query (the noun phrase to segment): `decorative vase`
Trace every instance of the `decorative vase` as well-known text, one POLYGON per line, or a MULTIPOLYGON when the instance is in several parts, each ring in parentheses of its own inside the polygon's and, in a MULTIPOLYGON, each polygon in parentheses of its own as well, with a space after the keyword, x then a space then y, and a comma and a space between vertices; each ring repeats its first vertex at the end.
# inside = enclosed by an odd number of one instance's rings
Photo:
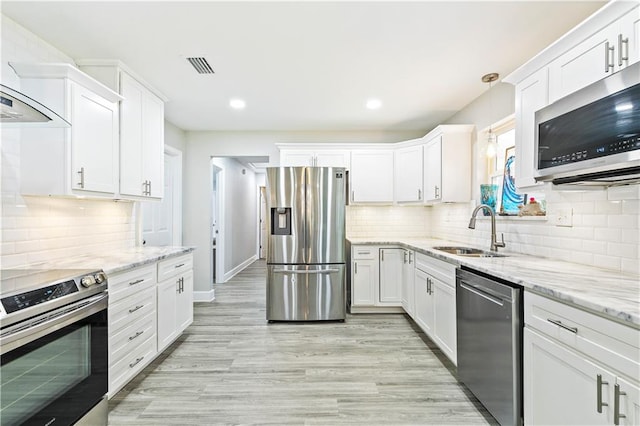
MULTIPOLYGON (((485 204, 492 208, 493 212, 496 212, 497 195, 498 189, 498 185, 492 184, 480 184, 481 198, 481 204, 485 204)), ((485 216, 489 216, 489 212, 483 209, 483 213, 485 216)))

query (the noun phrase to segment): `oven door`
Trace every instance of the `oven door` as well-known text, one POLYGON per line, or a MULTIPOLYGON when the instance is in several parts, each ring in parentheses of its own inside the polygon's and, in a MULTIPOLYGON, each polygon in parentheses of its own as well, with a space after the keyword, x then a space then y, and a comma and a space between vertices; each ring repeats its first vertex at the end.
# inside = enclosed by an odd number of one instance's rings
POLYGON ((105 293, 66 306, 4 329, 0 337, 1 358, 0 369, 0 425, 14 424, 67 425, 74 424, 102 400, 108 389, 108 369, 107 298, 105 293))

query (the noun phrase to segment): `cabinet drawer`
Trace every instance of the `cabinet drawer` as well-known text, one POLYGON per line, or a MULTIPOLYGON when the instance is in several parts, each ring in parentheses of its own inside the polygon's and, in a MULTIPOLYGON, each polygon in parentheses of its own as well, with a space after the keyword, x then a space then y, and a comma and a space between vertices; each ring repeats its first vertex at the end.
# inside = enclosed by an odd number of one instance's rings
POLYGON ((640 367, 640 330, 612 321, 594 314, 527 291, 524 298, 525 326, 531 328, 536 329, 543 333, 628 376, 636 378, 640 367))
POLYGON ((142 317, 155 310, 156 306, 156 292, 154 286, 143 291, 137 293, 129 297, 110 304, 108 309, 109 321, 109 332, 111 336, 123 327, 136 322, 142 317))
POLYGON ((149 312, 144 316, 136 321, 132 324, 113 334, 109 337, 110 353, 109 364, 114 365, 127 354, 131 353, 147 339, 151 336, 155 339, 156 333, 156 311, 154 310, 149 312))
POLYGON ((108 289, 110 302, 114 302, 138 292, 154 286, 156 282, 156 268, 154 264, 148 266, 137 268, 120 273, 108 276, 108 289))
POLYGON ((415 258, 415 267, 420 270, 436 278, 451 287, 455 287, 456 266, 447 262, 435 258, 421 253, 416 253, 415 258))
POLYGON ((192 254, 188 254, 182 256, 170 258, 159 262, 158 265, 158 282, 164 281, 169 278, 185 272, 193 268, 193 258, 192 254))
POLYGON ((352 260, 372 260, 377 258, 378 254, 378 247, 372 246, 352 246, 352 260))
POLYGON ((157 351, 157 345, 155 333, 154 335, 146 336, 148 339, 143 342, 132 352, 128 354, 114 364, 109 369, 109 397, 113 397, 124 385, 147 365, 148 365, 155 356, 157 351))

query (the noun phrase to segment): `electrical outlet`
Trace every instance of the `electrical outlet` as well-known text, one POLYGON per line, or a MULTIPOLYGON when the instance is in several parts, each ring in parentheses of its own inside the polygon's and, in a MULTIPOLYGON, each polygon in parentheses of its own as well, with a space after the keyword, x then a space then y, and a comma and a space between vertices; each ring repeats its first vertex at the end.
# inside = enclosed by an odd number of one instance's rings
POLYGON ((568 208, 570 209, 561 209, 557 211, 555 226, 566 227, 572 227, 572 209, 568 208))

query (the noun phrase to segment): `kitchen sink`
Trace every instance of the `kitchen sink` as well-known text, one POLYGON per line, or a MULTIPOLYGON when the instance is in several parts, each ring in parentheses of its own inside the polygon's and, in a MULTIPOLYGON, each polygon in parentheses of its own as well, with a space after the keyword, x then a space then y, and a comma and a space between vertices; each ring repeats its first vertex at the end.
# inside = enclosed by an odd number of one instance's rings
POLYGON ((433 247, 433 249, 456 255, 470 257, 506 257, 505 255, 490 251, 468 247, 448 246, 442 246, 438 247, 433 247))

